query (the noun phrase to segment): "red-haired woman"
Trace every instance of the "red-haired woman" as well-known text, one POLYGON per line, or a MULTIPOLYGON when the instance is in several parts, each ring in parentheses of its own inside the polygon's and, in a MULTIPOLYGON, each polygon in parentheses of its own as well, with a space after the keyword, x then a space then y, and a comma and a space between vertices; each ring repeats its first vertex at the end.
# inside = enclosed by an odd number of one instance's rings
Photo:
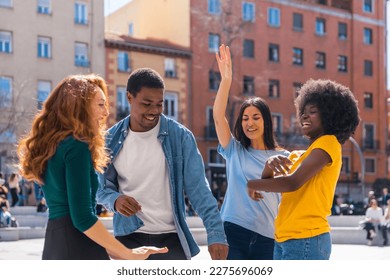
POLYGON ((99 220, 96 214, 96 201, 95 196, 98 186, 98 181, 96 171, 102 172, 109 159, 105 150, 104 129, 105 120, 108 115, 107 88, 104 79, 94 74, 68 76, 57 85, 46 101, 42 110, 38 113, 33 122, 31 132, 18 144, 18 154, 20 162, 20 172, 26 179, 35 181, 42 185, 49 210, 49 217, 42 259, 116 259, 146 259, 150 254, 167 252, 166 248, 161 249, 157 248, 143 247, 135 249, 128 249, 113 237, 99 220))

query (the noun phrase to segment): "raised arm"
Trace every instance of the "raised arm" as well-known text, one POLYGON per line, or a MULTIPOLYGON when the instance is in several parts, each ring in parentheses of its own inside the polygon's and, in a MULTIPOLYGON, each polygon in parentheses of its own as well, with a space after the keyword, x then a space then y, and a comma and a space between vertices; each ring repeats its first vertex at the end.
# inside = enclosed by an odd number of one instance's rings
POLYGON ((213 108, 213 116, 215 124, 217 135, 219 142, 223 148, 226 148, 229 143, 231 135, 231 131, 227 120, 225 116, 227 105, 229 92, 232 80, 232 69, 231 56, 230 51, 228 46, 221 45, 219 49, 219 53, 220 54, 216 53, 216 58, 221 76, 221 80, 217 94, 215 100, 213 108))

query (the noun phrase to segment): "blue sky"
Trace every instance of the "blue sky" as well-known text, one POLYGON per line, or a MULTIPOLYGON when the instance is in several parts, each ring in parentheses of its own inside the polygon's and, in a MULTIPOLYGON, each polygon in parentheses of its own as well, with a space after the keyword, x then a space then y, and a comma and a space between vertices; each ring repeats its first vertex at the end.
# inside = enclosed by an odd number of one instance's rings
POLYGON ((131 0, 104 0, 104 12, 105 16, 113 12, 127 3, 133 1, 131 0))

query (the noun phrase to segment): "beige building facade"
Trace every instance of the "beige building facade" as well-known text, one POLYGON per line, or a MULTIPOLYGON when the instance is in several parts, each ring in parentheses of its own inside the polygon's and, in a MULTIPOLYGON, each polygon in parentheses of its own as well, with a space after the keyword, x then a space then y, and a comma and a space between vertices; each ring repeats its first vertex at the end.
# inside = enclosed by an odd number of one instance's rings
POLYGON ((29 130, 32 118, 57 83, 69 74, 96 73, 104 77, 105 73, 104 30, 104 0, 38 0, 34 1, 16 0, 0 0, 0 142, 0 170, 8 174, 12 169, 16 159, 15 154, 15 145, 20 136, 29 130))
POLYGON ((131 109, 128 102, 126 90, 127 80, 131 72, 139 68, 151 68, 157 71, 163 79, 165 84, 164 107, 164 114, 187 126, 189 121, 190 114, 190 110, 188 110, 190 97, 190 80, 189 76, 191 63, 191 52, 186 48, 160 40, 147 40, 137 39, 124 35, 119 36, 114 34, 106 33, 105 37, 106 55, 106 79, 109 92, 110 114, 107 126, 111 126, 128 115, 131 109))

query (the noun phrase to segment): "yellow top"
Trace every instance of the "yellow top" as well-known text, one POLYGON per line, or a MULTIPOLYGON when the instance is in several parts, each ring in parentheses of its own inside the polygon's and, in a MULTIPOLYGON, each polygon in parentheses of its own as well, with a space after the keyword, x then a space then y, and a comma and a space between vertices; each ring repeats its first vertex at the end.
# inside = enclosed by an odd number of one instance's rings
POLYGON ((278 214, 275 221, 275 240, 278 242, 283 242, 290 239, 297 239, 313 237, 330 231, 330 227, 326 218, 330 215, 335 190, 342 164, 342 150, 341 145, 334 135, 324 135, 315 140, 306 151, 293 151, 289 157, 293 164, 290 170, 290 174, 294 172, 305 158, 315 149, 321 149, 328 153, 331 158, 332 162, 328 164, 319 172, 298 189, 293 192, 282 193, 282 197, 278 214))

